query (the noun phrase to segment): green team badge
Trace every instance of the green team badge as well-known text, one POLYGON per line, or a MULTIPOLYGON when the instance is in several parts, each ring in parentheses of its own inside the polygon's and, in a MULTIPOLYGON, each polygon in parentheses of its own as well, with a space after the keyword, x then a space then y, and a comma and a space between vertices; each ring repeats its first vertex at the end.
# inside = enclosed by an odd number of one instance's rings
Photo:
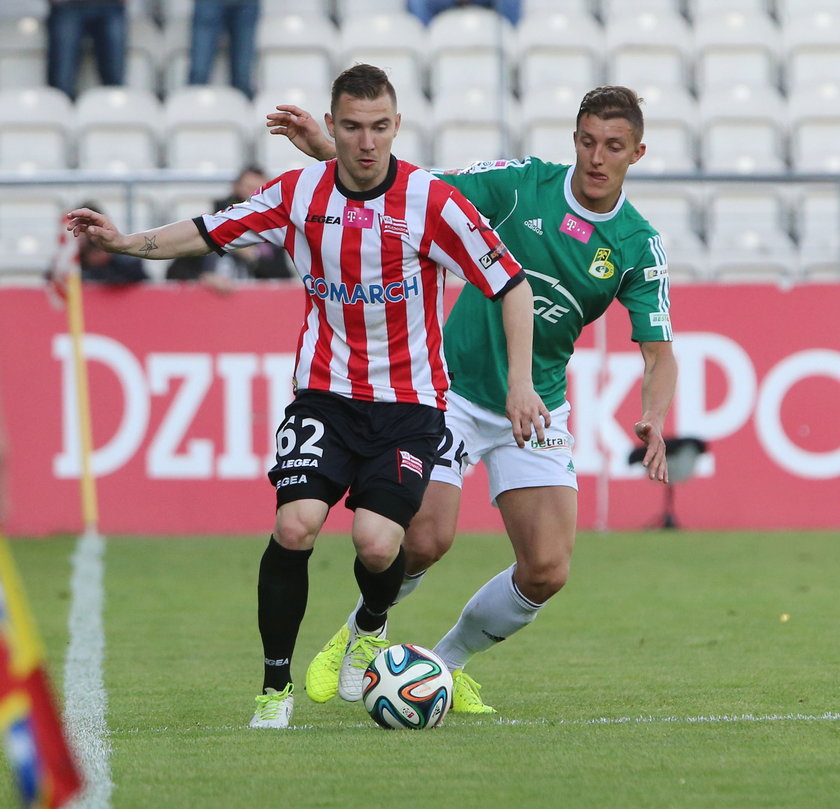
POLYGON ((605 248, 598 248, 594 258, 588 270, 589 274, 601 279, 607 279, 613 276, 615 271, 614 265, 608 260, 611 253, 611 249, 605 248))

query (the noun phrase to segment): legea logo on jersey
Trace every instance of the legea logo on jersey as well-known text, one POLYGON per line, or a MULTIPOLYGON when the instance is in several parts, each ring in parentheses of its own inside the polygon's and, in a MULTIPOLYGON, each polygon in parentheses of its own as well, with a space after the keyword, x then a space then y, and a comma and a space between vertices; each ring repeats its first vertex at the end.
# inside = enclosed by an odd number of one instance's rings
POLYGON ((607 279, 613 276, 615 272, 615 266, 608 260, 612 250, 608 248, 598 248, 594 258, 588 270, 589 274, 601 279, 607 279))

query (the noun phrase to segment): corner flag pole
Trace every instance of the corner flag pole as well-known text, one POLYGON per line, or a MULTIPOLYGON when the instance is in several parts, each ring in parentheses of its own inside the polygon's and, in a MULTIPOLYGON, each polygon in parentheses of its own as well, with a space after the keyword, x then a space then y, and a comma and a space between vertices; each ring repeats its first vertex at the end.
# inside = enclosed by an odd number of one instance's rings
POLYGON ((63 231, 60 237, 59 250, 66 274, 68 325, 71 339, 80 443, 80 481, 82 514, 85 530, 96 533, 98 524, 98 507, 96 487, 91 461, 93 448, 88 379, 83 347, 84 327, 82 286, 77 247, 67 232, 63 231))

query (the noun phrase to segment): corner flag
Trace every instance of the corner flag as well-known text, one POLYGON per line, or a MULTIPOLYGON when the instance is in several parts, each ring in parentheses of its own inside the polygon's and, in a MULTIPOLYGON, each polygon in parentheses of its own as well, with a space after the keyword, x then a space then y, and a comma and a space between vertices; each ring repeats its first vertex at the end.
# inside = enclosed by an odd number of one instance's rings
POLYGON ((81 781, 65 739, 60 719, 51 695, 44 665, 44 655, 7 542, 0 535, 0 733, 3 737, 9 761, 17 779, 23 806, 27 809, 58 809, 80 790, 81 781))

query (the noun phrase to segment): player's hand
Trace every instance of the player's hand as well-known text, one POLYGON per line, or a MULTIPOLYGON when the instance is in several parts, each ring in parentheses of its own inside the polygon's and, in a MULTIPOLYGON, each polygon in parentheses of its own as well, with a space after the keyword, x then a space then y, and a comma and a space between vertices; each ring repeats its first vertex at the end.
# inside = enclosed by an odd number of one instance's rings
POLYGON ((84 233, 93 245, 108 252, 120 252, 123 246, 123 236, 106 216, 88 208, 80 208, 69 212, 67 216, 67 230, 77 237, 84 233))
POLYGON ((306 110, 294 105, 277 105, 276 112, 268 113, 266 124, 271 134, 284 135, 300 150, 310 156, 320 160, 330 159, 336 155, 333 142, 326 138, 317 122, 306 110))
POLYGON ((634 424, 634 431, 636 435, 647 447, 645 455, 642 462, 642 466, 647 469, 649 479, 658 480, 664 483, 669 482, 665 441, 660 428, 648 421, 640 421, 634 424))
POLYGON ((545 428, 550 426, 551 418, 550 413, 532 385, 513 386, 509 388, 506 404, 506 414, 511 422, 513 437, 519 447, 523 447, 533 434, 539 443, 543 443, 545 439, 545 428))

